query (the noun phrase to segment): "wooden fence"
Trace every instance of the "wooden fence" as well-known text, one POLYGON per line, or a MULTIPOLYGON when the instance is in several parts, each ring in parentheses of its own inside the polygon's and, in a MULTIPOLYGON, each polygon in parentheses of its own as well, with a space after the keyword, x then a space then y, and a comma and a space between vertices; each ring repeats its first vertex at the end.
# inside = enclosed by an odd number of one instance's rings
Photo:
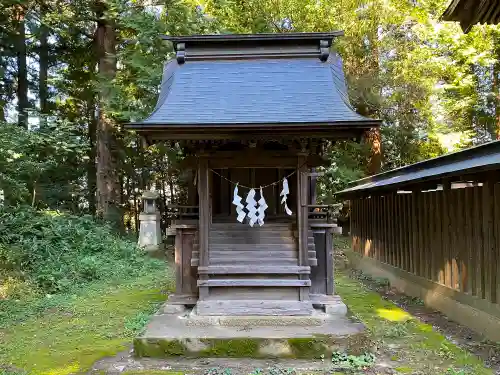
POLYGON ((442 190, 426 191, 415 190, 403 192, 371 193, 371 196, 351 198, 351 229, 354 251, 461 292, 498 304, 500 299, 500 182, 486 181, 481 183, 443 184, 442 190))

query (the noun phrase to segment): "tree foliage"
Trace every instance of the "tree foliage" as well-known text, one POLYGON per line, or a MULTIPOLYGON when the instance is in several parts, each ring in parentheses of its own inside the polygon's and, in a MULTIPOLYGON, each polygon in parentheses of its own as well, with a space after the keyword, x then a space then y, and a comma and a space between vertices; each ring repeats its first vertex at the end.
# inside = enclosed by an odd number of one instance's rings
MULTIPOLYGON (((243 1, 239 0, 163 0, 159 2, 120 0, 0 0, 2 8, 0 35, 0 125, 0 184, 5 204, 27 204, 40 208, 54 208, 95 215, 107 210, 102 202, 110 202, 118 217, 104 216, 132 228, 136 224, 139 196, 144 189, 154 187, 161 191, 164 204, 182 199, 179 176, 175 166, 176 152, 163 144, 143 149, 137 137, 123 130, 122 123, 143 118, 152 110, 156 100, 164 61, 172 57, 172 46, 158 38, 162 34, 248 33, 344 30, 345 36, 337 40, 334 47, 342 56, 349 85, 349 102, 363 115, 382 119, 382 166, 385 170, 439 155, 450 149, 484 142, 500 136, 499 54, 500 50, 499 28, 495 26, 475 26, 469 34, 463 34, 457 24, 441 22, 440 17, 448 0, 425 0, 418 2, 390 0, 320 0, 243 1), (114 32, 103 35, 104 27, 114 32), (102 195, 109 190, 113 196, 102 195)), ((350 181, 368 174, 369 154, 364 144, 340 142, 330 148, 331 165, 321 183, 322 196, 327 201, 350 181)))

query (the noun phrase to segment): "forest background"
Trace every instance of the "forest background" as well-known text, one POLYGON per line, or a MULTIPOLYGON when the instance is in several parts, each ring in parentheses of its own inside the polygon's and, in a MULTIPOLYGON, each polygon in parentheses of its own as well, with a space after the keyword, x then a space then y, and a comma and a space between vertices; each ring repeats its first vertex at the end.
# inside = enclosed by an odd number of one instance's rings
MULTIPOLYGON (((176 148, 161 143, 143 150, 138 136, 123 129, 123 123, 143 118, 150 113, 156 102, 163 63, 172 56, 172 46, 159 38, 163 34, 179 34, 292 32, 344 30, 346 35, 338 39, 334 47, 342 56, 349 86, 349 99, 360 114, 382 119, 380 165, 386 170, 500 137, 500 28, 495 26, 476 26, 465 35, 456 24, 439 20, 449 0, 199 0, 70 0, 1 0, 0 29, 0 200, 4 207, 27 205, 39 210, 54 210, 80 215, 87 214, 110 221, 117 229, 134 232, 137 225, 141 193, 152 187, 161 193, 161 205, 182 203, 184 180, 175 163, 182 156, 176 148)), ((331 163, 320 183, 320 197, 324 203, 333 201, 333 193, 351 181, 370 173, 371 151, 366 143, 338 142, 328 150, 331 163)))

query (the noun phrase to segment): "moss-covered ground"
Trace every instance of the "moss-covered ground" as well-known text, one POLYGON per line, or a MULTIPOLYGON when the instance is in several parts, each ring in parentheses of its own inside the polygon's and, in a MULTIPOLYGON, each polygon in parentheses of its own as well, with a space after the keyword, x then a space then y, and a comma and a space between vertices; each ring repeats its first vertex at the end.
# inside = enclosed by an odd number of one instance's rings
POLYGON ((25 373, 32 374, 63 375, 86 372, 96 360, 113 355, 129 347, 132 339, 147 322, 149 317, 166 298, 163 290, 167 289, 165 270, 156 269, 145 275, 125 280, 96 283, 74 294, 59 297, 59 304, 47 304, 51 307, 32 315, 29 306, 23 306, 29 318, 18 322, 19 316, 12 317, 13 324, 3 321, 4 329, 0 330, 0 370, 6 374, 25 373))
MULTIPOLYGON (((348 270, 342 270, 336 273, 336 292, 340 295, 354 317, 363 322, 369 330, 373 339, 378 343, 377 362, 386 361, 397 373, 412 374, 436 374, 457 375, 494 374, 491 370, 485 367, 483 361, 449 341, 441 334, 435 331, 432 326, 424 323, 390 301, 386 300, 359 280, 352 277, 348 270)), ((348 247, 349 243, 344 238, 343 242, 337 242, 337 249, 342 246, 348 247)))
POLYGON ((354 317, 363 322, 370 331, 372 337, 377 343, 379 360, 383 357, 398 373, 421 374, 471 374, 492 374, 492 371, 486 368, 480 359, 456 346, 439 333, 434 331, 432 326, 423 323, 389 301, 383 300, 378 293, 369 290, 363 286, 361 282, 350 278, 344 273, 338 272, 336 282, 337 293, 341 295, 354 317))
MULTIPOLYGON (((172 277, 166 277, 164 270, 157 268, 144 275, 113 282, 109 281, 93 284, 78 292, 57 297, 57 302, 38 302, 35 311, 28 306, 21 308, 11 318, 3 316, 0 329, 0 375, 26 374, 64 375, 87 372, 95 361, 129 348, 133 338, 146 323, 150 316, 165 298, 164 291, 170 287, 165 282, 172 277)), ((377 344, 375 366, 371 368, 346 369, 344 373, 385 374, 393 373, 410 374, 439 374, 443 375, 466 374, 492 374, 477 357, 458 347, 434 330, 391 302, 384 299, 359 280, 352 278, 347 271, 339 271, 336 276, 336 289, 348 306, 353 317, 363 322, 368 328, 371 336, 377 344)), ((124 371, 124 375, 178 375, 175 369, 167 371, 160 369, 124 371)), ((339 355, 334 359, 339 363, 362 363, 362 356, 349 358, 339 355)), ((282 368, 291 368, 294 360, 284 360, 282 368)), ((210 373, 225 374, 222 367, 210 373)), ((217 348, 221 352, 227 353, 228 348, 217 348)), ((324 362, 333 361, 329 358, 323 358, 324 362)))

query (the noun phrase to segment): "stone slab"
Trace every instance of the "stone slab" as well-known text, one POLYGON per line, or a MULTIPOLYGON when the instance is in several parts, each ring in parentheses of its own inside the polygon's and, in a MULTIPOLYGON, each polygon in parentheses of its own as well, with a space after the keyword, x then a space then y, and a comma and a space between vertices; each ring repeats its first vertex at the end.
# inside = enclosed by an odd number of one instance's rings
POLYGON ((134 340, 134 351, 136 356, 143 357, 163 358, 180 356, 187 357, 284 358, 318 358, 322 355, 330 355, 337 350, 353 354, 360 354, 371 350, 372 344, 361 323, 354 322, 344 316, 334 316, 317 310, 311 317, 281 316, 274 317, 250 316, 234 317, 206 317, 194 316, 192 311, 176 314, 164 314, 160 313, 154 316, 143 334, 134 340))
POLYGON ((325 313, 336 316, 345 316, 347 313, 347 307, 342 301, 330 304, 325 304, 324 309, 325 307, 325 313))
POLYGON ((238 327, 256 327, 261 326, 268 327, 291 326, 318 326, 322 325, 331 318, 329 315, 321 311, 314 310, 312 316, 200 316, 193 311, 187 315, 186 324, 188 326, 215 326, 238 327))

